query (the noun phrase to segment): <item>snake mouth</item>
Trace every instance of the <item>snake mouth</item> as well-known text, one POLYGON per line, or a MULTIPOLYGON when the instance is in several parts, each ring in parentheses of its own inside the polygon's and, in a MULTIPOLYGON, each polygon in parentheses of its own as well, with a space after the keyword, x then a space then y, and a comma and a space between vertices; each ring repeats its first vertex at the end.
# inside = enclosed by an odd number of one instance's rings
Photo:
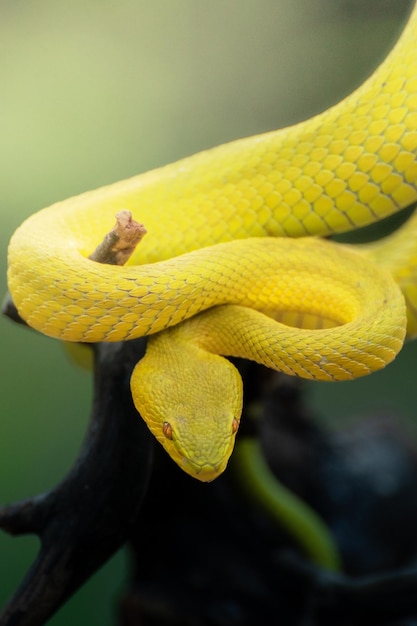
POLYGON ((182 456, 182 464, 181 466, 184 471, 193 477, 203 482, 211 482, 220 476, 224 470, 227 464, 223 459, 221 462, 214 464, 207 462, 200 464, 193 463, 187 458, 182 456))

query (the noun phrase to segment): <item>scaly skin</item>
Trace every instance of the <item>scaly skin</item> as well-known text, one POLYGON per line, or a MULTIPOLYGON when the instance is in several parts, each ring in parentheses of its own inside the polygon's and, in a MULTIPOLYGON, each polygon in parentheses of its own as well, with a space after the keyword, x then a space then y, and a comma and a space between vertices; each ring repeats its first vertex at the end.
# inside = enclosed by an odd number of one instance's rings
MULTIPOLYGON (((292 127, 226 144, 154 171, 53 205, 28 219, 14 234, 9 247, 9 288, 20 315, 31 326, 48 335, 71 341, 117 341, 155 333, 193 317, 192 321, 169 332, 170 346, 175 336, 181 346, 186 332, 195 340, 206 367, 210 357, 205 350, 246 357, 301 376, 327 380, 352 378, 380 368, 393 359, 402 345, 406 324, 402 294, 387 271, 384 249, 359 253, 305 236, 340 233, 379 220, 417 200, 417 13, 415 9, 401 38, 385 62, 364 85, 339 104, 312 119, 292 127), (112 225, 116 211, 128 208, 149 232, 125 268, 104 266, 86 259, 112 225), (301 328, 281 327, 253 309, 301 328), (368 258, 384 258, 385 269, 378 269, 368 258), (228 304, 213 311, 192 317, 209 307, 228 304)), ((157 341, 167 342, 161 333, 131 379, 136 404, 178 464, 202 480, 211 480, 223 471, 232 450, 241 401, 235 374, 228 370, 231 392, 186 403, 193 385, 200 390, 202 377, 193 379, 188 368, 176 367, 174 398, 168 393, 162 357, 153 362, 151 354, 161 355, 157 341), (216 416, 230 394, 230 404, 220 424, 216 416)), ((401 284, 408 304, 416 286, 401 284)), ((207 367, 214 377, 220 365, 207 367)), ((407 258, 415 258, 412 245, 407 258)), ((397 267, 394 276, 405 272, 397 267)), ((210 385, 218 389, 222 381, 210 385)))

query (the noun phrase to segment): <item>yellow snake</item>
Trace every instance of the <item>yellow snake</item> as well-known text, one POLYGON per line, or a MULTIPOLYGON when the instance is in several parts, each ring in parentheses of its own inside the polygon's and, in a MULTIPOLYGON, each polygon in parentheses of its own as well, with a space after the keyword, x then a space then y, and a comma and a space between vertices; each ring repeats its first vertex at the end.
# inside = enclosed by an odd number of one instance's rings
POLYGON ((386 366, 400 350, 406 333, 405 296, 410 335, 417 331, 415 218, 392 238, 361 251, 317 238, 361 227, 391 214, 417 200, 417 13, 415 9, 397 45, 375 73, 353 94, 326 112, 295 126, 229 143, 142 175, 58 203, 31 216, 13 235, 9 248, 8 286, 20 315, 30 326, 52 337, 75 342, 118 341, 151 334, 147 353, 132 375, 133 400, 154 434, 184 471, 206 482, 223 472, 233 448, 241 413, 242 383, 234 367, 220 355, 245 357, 291 374, 322 380, 352 379, 386 366), (103 266, 87 258, 111 227, 116 213, 126 208, 147 227, 148 234, 125 267, 103 266))

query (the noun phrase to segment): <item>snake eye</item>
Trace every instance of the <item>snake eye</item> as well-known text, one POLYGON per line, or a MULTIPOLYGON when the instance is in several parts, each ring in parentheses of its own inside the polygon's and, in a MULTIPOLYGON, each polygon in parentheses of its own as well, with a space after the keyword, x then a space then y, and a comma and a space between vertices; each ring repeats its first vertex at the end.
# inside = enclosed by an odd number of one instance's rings
POLYGON ((234 435, 237 431, 239 427, 239 421, 235 418, 234 417, 232 424, 232 432, 234 435))
POLYGON ((172 440, 173 434, 173 430, 169 422, 164 422, 162 427, 163 433, 167 439, 168 439, 172 440))

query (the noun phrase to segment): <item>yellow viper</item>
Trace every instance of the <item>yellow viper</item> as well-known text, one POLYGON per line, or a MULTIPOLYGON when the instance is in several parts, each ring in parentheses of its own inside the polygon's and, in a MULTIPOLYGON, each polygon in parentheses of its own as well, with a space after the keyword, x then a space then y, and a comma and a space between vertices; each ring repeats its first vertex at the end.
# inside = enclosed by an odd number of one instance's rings
POLYGON ((318 238, 360 227, 389 215, 417 200, 417 13, 415 9, 397 45, 372 77, 345 100, 321 114, 295 126, 229 143, 142 175, 60 202, 31 216, 13 235, 9 248, 8 286, 20 315, 30 326, 52 337, 75 342, 120 341, 151 334, 145 358, 135 367, 131 385, 135 404, 159 441, 186 473, 208 482, 223 472, 234 446, 242 406, 242 383, 234 366, 220 355, 244 357, 296 376, 324 380, 352 379, 383 367, 397 355, 406 334, 406 300, 409 335, 417 331, 415 218, 391 238, 360 251, 318 238), (103 266, 87 258, 111 227, 115 213, 125 208, 146 226, 148 234, 125 267, 103 266))

